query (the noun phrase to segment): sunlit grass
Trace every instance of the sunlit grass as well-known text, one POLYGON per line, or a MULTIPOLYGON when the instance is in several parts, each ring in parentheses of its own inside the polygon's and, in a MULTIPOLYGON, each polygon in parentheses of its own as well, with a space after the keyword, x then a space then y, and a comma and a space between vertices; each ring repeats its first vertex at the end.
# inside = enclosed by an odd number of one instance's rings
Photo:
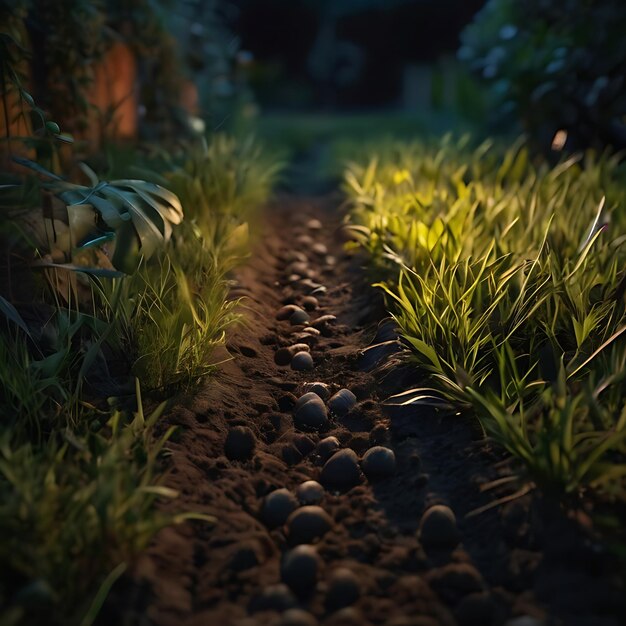
POLYGON ((604 381, 613 389, 620 374, 620 355, 626 354, 626 318, 624 292, 626 277, 626 190, 620 180, 617 158, 590 154, 573 156, 554 166, 532 159, 521 140, 505 151, 486 142, 474 148, 466 137, 457 143, 447 136, 439 145, 386 143, 369 161, 349 165, 343 182, 350 200, 350 222, 359 245, 366 250, 417 365, 431 375, 431 385, 459 410, 477 415, 485 430, 522 461, 533 480, 547 488, 571 492, 585 485, 622 480, 625 457, 623 413, 626 393, 613 392, 610 412, 605 404, 607 395, 583 389, 589 380, 604 381), (601 428, 592 421, 590 406, 591 397, 603 416, 601 428))

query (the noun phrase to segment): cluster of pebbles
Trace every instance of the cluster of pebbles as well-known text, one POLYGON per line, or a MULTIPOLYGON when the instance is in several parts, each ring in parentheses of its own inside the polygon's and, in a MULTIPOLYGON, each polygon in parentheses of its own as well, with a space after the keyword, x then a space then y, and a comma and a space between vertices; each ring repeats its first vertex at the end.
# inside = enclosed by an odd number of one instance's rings
MULTIPOLYGON (((351 489, 362 489, 366 482, 378 487, 398 473, 398 464, 394 450, 387 445, 369 445, 359 454, 328 433, 341 425, 358 406, 357 396, 352 390, 318 381, 301 381, 297 385, 301 395, 294 396, 290 407, 294 427, 306 445, 299 446, 298 461, 304 459, 314 467, 315 474, 293 488, 276 488, 265 495, 259 503, 258 518, 283 549, 277 581, 259 590, 249 607, 252 612, 278 612, 274 626, 314 626, 319 623, 314 614, 324 613, 328 624, 346 625, 367 623, 355 606, 370 590, 359 569, 328 559, 321 548, 326 537, 338 532, 342 520, 334 518, 329 502, 342 498, 349 502, 351 489), (322 596, 322 608, 312 609, 312 598, 322 596)), ((332 337, 336 316, 324 312, 323 299, 327 289, 319 281, 319 272, 311 267, 309 255, 323 271, 331 272, 336 262, 324 244, 316 242, 313 236, 324 228, 319 220, 313 219, 305 223, 305 231, 296 238, 298 248, 287 255, 283 287, 285 298, 275 317, 288 344, 275 349, 275 364, 305 374, 315 369, 315 348, 322 337, 332 337)), ((492 625, 492 599, 480 573, 468 562, 444 560, 421 579, 415 576, 415 594, 425 584, 447 604, 456 607, 453 621, 440 621, 427 615, 407 617, 406 621, 393 621, 393 626, 435 626, 439 624, 492 625)), ((454 512, 445 504, 430 504, 422 515, 415 538, 425 552, 449 554, 460 546, 462 539, 454 512)), ((256 437, 250 428, 239 425, 231 428, 225 440, 225 454, 232 461, 248 461, 255 455, 256 437)), ((539 626, 540 622, 529 617, 507 622, 508 626, 539 626)), ((397 351, 397 340, 392 335, 380 338, 387 350, 397 351)), ((398 593, 411 593, 399 588, 398 593)))

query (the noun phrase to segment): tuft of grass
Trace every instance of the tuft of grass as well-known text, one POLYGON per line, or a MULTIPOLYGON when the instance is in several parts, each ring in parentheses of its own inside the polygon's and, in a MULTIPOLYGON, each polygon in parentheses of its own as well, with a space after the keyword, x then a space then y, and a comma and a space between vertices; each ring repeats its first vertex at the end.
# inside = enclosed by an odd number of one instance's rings
POLYGON ((10 624, 43 623, 52 625, 91 624, 109 588, 160 528, 190 517, 186 515, 168 515, 158 511, 157 500, 175 498, 177 493, 163 486, 159 459, 172 432, 172 427, 156 440, 153 436, 153 430, 164 409, 164 403, 148 415, 144 414, 139 386, 137 382, 137 410, 131 414, 117 410, 108 415, 95 415, 88 428, 59 430, 40 444, 21 441, 12 430, 4 429, 0 435, 0 530, 7 539, 0 544, 0 561, 4 564, 0 578, 1 622, 10 624))
POLYGON ((476 415, 487 432, 521 460, 532 480, 548 490, 570 493, 587 486, 624 489, 624 397, 609 389, 619 388, 621 355, 626 353, 626 194, 616 156, 574 155, 553 166, 532 159, 522 139, 505 150, 488 141, 474 147, 467 137, 455 142, 448 135, 438 145, 386 143, 369 161, 349 165, 343 182, 350 201, 349 221, 359 246, 368 252, 371 264, 417 365, 428 374, 442 399, 458 411, 476 415), (590 380, 600 381, 602 392, 588 387, 590 380))

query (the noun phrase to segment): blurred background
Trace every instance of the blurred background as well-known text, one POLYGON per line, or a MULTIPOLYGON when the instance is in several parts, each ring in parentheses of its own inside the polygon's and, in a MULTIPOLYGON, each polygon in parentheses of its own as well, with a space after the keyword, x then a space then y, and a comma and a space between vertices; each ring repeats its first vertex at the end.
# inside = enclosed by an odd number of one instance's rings
POLYGON ((448 131, 513 135, 525 132, 538 150, 550 152, 558 132, 558 143, 565 149, 626 147, 626 3, 609 0, 272 0, 1 0, 0 5, 4 36, 0 43, 0 75, 5 87, 0 118, 12 135, 28 134, 32 119, 23 91, 32 96, 38 108, 93 152, 107 138, 175 142, 189 135, 225 130, 236 134, 251 131, 294 152, 339 136, 438 134, 448 131))

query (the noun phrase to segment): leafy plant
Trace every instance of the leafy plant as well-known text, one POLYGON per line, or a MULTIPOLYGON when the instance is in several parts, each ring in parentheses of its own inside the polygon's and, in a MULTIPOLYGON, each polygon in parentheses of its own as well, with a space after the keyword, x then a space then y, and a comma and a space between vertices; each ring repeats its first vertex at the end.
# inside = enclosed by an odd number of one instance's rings
POLYGON ((60 437, 50 437, 43 446, 17 442, 10 429, 3 427, 0 436, 0 528, 9 541, 0 542, 0 560, 4 566, 0 578, 1 617, 3 623, 22 624, 44 621, 50 625, 87 624, 92 623, 111 585, 124 571, 134 556, 144 548, 156 531, 165 526, 191 518, 213 521, 206 516, 189 514, 171 515, 160 512, 157 507, 158 500, 175 498, 177 493, 161 484, 159 458, 172 432, 171 427, 157 440, 153 439, 152 431, 164 408, 162 404, 148 416, 144 414, 137 384, 137 410, 132 417, 116 410, 107 418, 96 414, 90 431, 59 431, 60 437))
POLYGON ((463 33, 459 56, 490 85, 498 110, 502 115, 517 116, 527 130, 547 148, 558 130, 566 130, 574 147, 611 145, 620 149, 626 146, 626 130, 624 126, 626 103, 623 87, 623 77, 626 66, 626 45, 622 36, 626 23, 626 6, 611 1, 567 0, 557 3, 546 0, 533 0, 522 4, 513 0, 490 0, 463 33))
POLYGON ((588 485, 607 487, 609 480, 622 481, 623 423, 607 419, 623 410, 623 400, 607 389, 617 387, 626 325, 624 293, 626 253, 625 195, 619 180, 616 158, 575 155, 551 167, 540 161, 532 162, 522 141, 503 151, 487 142, 475 148, 465 139, 456 144, 446 137, 438 146, 389 144, 366 165, 352 164, 344 177, 351 204, 350 221, 359 245, 367 251, 414 361, 429 376, 428 386, 409 390, 399 398, 406 404, 426 404, 477 415, 484 429, 521 460, 534 480, 548 490, 570 492, 588 485), (580 391, 588 377, 602 381, 601 390, 580 391))

